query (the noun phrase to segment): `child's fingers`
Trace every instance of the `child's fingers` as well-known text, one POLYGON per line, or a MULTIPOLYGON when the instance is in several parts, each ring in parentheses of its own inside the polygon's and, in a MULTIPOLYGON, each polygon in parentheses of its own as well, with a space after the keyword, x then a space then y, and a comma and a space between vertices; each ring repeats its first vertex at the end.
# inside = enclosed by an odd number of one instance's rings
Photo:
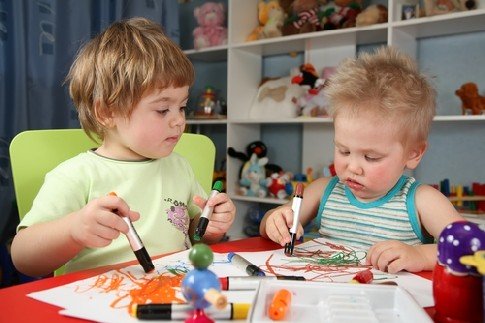
POLYGON ((273 222, 273 227, 270 231, 272 232, 267 234, 272 240, 278 243, 283 246, 284 246, 285 243, 290 243, 291 239, 288 229, 286 218, 284 214, 277 212, 279 213, 273 214, 273 216, 269 220, 273 222))

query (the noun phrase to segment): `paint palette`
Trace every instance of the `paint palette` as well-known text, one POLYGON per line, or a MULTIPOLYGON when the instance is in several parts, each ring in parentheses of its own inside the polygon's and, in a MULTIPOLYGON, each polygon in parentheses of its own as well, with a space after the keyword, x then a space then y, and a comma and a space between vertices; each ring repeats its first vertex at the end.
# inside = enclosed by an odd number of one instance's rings
POLYGON ((283 322, 392 322, 432 322, 430 317, 411 296, 408 292, 397 286, 384 285, 337 283, 309 282, 299 281, 262 281, 254 299, 248 319, 249 322, 273 322, 268 315, 268 309, 275 293, 284 288, 292 292, 291 304, 283 322))

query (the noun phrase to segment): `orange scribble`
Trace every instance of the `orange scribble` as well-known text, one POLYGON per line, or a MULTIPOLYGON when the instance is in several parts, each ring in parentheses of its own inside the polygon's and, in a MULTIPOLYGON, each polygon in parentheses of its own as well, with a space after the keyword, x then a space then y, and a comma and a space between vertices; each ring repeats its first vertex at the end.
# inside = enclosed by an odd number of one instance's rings
POLYGON ((80 286, 75 287, 75 292, 85 292, 94 288, 96 288, 102 290, 102 292, 107 293, 114 291, 119 290, 121 286, 123 286, 124 277, 121 276, 117 274, 114 274, 110 277, 107 276, 103 274, 104 275, 99 275, 96 279, 93 285, 82 291, 80 286))

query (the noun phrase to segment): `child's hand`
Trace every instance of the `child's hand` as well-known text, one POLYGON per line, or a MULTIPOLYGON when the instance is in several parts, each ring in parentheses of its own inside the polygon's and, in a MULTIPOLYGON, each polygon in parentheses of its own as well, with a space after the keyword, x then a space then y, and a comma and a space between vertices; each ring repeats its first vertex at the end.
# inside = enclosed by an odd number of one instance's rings
POLYGON ((419 272, 428 269, 428 258, 424 252, 424 246, 412 246, 398 241, 392 240, 390 241, 384 241, 374 244, 368 251, 366 261, 367 266, 372 264, 373 268, 392 273, 396 273, 403 270, 410 272, 419 272))
POLYGON ((120 215, 125 216, 129 216, 132 221, 138 220, 140 216, 138 212, 131 211, 124 200, 116 196, 105 196, 91 201, 79 211, 72 214, 73 222, 71 226, 70 233, 75 242, 84 247, 96 248, 103 247, 108 245, 122 233, 127 233, 129 229, 127 224, 121 219, 120 215))
MULTIPOLYGON (((261 225, 265 227, 260 228, 260 232, 265 233, 268 238, 278 243, 283 246, 287 243, 291 243, 291 237, 289 231, 293 223, 293 217, 294 217, 292 209, 290 205, 284 205, 274 209, 264 220, 261 225)), ((299 223, 296 238, 298 239, 302 236, 304 231, 301 223, 299 223)))
POLYGON ((198 205, 202 210, 206 204, 209 206, 214 206, 212 214, 204 236, 204 240, 213 241, 217 241, 227 232, 234 221, 236 209, 234 204, 231 200, 226 193, 219 193, 207 201, 199 196, 194 196, 194 203, 198 205))

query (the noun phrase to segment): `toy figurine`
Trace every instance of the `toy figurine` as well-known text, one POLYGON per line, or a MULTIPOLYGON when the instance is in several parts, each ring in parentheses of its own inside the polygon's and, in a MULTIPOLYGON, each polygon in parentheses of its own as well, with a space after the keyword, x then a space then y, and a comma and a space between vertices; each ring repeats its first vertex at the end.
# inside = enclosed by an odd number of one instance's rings
POLYGON ((211 271, 207 269, 213 263, 213 254, 210 248, 206 245, 202 243, 198 243, 193 246, 189 253, 189 260, 195 268, 186 274, 182 282, 181 287, 182 292, 187 301, 194 305, 194 309, 193 316, 185 320, 186 323, 210 323, 214 321, 205 314, 204 309, 213 304, 218 309, 224 309, 227 304, 227 299, 225 295, 221 294, 221 286, 218 277, 211 271))
POLYGON ((195 112, 195 117, 210 117, 214 116, 217 99, 215 91, 211 86, 207 86, 204 91, 199 97, 198 99, 197 108, 195 112))
POLYGON ((433 293, 435 301, 435 320, 438 322, 483 322, 483 313, 482 308, 483 298, 481 277, 473 266, 460 264, 460 259, 463 256, 473 255, 476 251, 485 250, 485 226, 466 221, 459 221, 449 225, 444 229, 440 235, 438 243, 438 260, 433 273, 433 293))

